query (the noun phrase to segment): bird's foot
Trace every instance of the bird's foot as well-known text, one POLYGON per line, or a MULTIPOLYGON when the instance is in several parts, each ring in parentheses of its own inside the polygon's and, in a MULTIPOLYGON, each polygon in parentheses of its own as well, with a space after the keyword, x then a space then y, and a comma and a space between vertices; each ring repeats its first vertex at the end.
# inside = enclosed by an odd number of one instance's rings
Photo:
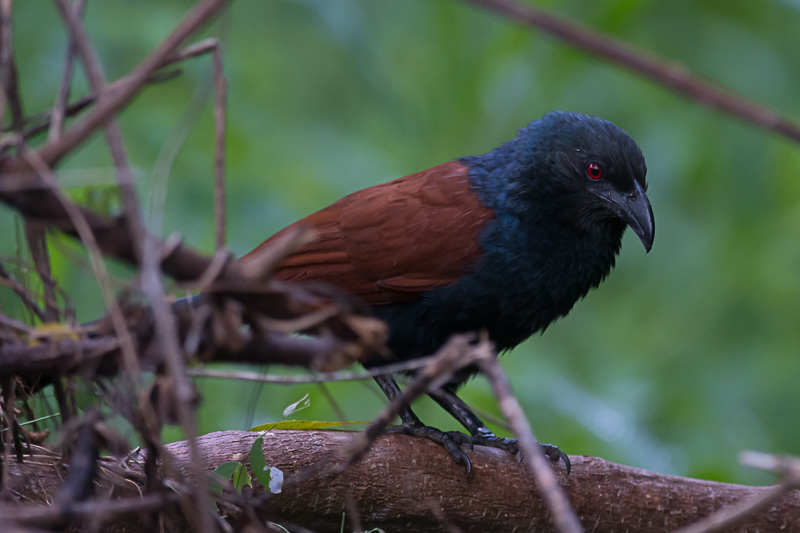
MULTIPOLYGON (((519 446, 516 439, 498 437, 490 433, 483 435, 476 435, 471 438, 472 444, 474 444, 496 448, 504 450, 514 455, 520 454, 519 446)), ((554 463, 558 463, 560 459, 563 462, 569 476, 571 469, 571 463, 567 454, 561 450, 555 445, 538 443, 544 454, 548 458, 554 463)))
POLYGON ((390 426, 386 428, 386 433, 391 434, 401 434, 414 436, 428 439, 443 446, 457 464, 461 464, 466 468, 467 474, 471 473, 472 466, 470 460, 461 448, 462 445, 467 445, 472 449, 472 438, 465 434, 457 431, 442 431, 436 428, 419 424, 404 424, 397 426, 390 426))
MULTIPOLYGON (((467 445, 472 450, 475 444, 504 450, 515 456, 521 453, 516 439, 498 437, 491 433, 470 436, 457 431, 442 431, 436 428, 419 424, 404 424, 397 426, 389 426, 385 433, 409 435, 428 439, 443 446, 457 464, 462 464, 466 469, 468 475, 472 469, 471 461, 460 446, 467 445)), ((554 464, 563 461, 569 476, 571 469, 571 465, 568 455, 554 445, 538 443, 544 453, 554 464)))
POLYGON ((548 444, 538 443, 543 452, 553 463, 558 463, 560 459, 565 464, 567 476, 571 471, 571 463, 568 455, 557 446, 552 444, 548 444))

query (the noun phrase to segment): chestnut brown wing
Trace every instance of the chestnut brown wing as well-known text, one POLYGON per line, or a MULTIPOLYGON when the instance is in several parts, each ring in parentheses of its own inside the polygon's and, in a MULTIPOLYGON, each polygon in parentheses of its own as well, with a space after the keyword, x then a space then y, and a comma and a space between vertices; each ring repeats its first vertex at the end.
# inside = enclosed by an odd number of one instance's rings
MULTIPOLYGON (((277 279, 301 281, 324 281, 334 284, 373 305, 385 304, 416 299, 422 292, 452 284, 481 256, 478 242, 481 232, 493 215, 480 201, 470 186, 467 167, 457 162, 450 162, 393 181, 356 192, 290 226, 304 225, 315 227, 318 237, 282 262, 274 274, 277 279)), ((278 236, 280 232, 259 246, 257 250, 278 236)))

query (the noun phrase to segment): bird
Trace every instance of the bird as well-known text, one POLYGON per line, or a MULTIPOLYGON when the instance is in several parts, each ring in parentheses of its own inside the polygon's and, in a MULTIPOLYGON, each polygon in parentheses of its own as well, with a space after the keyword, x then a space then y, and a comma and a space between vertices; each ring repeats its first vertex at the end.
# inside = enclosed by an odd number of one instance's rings
MULTIPOLYGON (((286 258, 273 273, 277 280, 305 282, 329 282, 365 302, 374 315, 388 323, 389 362, 408 361, 435 353, 454 333, 485 331, 499 352, 506 352, 567 314, 578 301, 604 280, 615 264, 626 228, 630 227, 649 253, 654 239, 654 216, 647 192, 646 162, 636 142, 614 123, 577 112, 551 111, 519 130, 515 138, 482 155, 462 157, 389 182, 359 190, 283 229, 239 260, 244 263, 284 233, 298 226, 315 228, 317 238, 286 258)), ((495 436, 455 391, 478 371, 473 365, 456 373, 448 383, 428 394, 470 433, 446 432, 424 425, 408 405, 402 408, 396 432, 427 438, 443 445, 456 462, 471 470, 471 463, 461 445, 481 444, 516 451, 516 441, 495 436)), ((393 376, 381 376, 375 379, 390 400, 402 392, 393 376)), ((556 447, 542 444, 543 451, 553 460, 563 459, 569 472, 569 458, 556 447)), ((366 367, 388 362, 376 355, 366 367)))

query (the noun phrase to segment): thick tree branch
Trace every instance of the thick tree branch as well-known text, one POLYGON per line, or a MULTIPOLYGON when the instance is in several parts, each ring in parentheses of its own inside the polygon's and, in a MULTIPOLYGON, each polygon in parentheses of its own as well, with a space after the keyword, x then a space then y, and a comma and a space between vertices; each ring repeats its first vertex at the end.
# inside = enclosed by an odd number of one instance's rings
MULTIPOLYGON (((322 531, 337 530, 351 497, 364 529, 379 527, 387 531, 438 531, 453 525, 464 531, 548 531, 553 529, 546 506, 525 467, 504 451, 478 446, 470 453, 474 469, 470 476, 438 445, 423 439, 393 435, 381 436, 362 460, 350 469, 332 480, 324 474, 343 460, 340 452, 350 444, 353 433, 340 431, 271 431, 265 435, 263 447, 268 465, 280 468, 286 476, 287 486, 283 492, 262 499, 260 507, 271 519, 322 531), (299 471, 320 463, 325 465, 317 475, 290 487, 288 481, 299 471)), ((569 478, 559 468, 559 480, 585 529, 597 532, 619 531, 622 524, 635 531, 668 532, 694 522, 715 511, 771 492, 772 487, 751 487, 662 475, 585 456, 570 456, 574 468, 569 478)), ((41 460, 11 467, 10 481, 12 489, 28 499, 42 503, 59 487, 61 470, 56 460, 41 460)), ((244 431, 226 431, 201 436, 196 442, 206 471, 230 460, 247 462, 248 453, 258 434, 244 431)), ((764 511, 746 518, 731 531, 788 531, 800 521, 800 491, 795 490, 784 496, 764 511)), ((53 513, 37 511, 34 506, 13 509, 15 519, 30 526, 53 521, 53 513)), ((188 444, 184 441, 165 446, 189 476, 188 444)), ((120 484, 114 494, 127 498, 139 498, 139 491, 131 484, 120 484)), ((132 479, 137 479, 138 464, 128 461, 132 479)), ((144 531, 126 522, 126 531, 144 531)), ((10 510, 0 510, 1 518, 10 510)))

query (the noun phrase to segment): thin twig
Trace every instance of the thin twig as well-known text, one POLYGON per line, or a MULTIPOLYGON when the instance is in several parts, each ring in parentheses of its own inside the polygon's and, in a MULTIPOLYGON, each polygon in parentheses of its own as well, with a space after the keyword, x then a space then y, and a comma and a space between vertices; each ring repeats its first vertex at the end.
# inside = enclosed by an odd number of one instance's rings
MULTIPOLYGON (((86 117, 64 133, 57 141, 47 143, 40 151, 41 158, 52 166, 76 147, 87 139, 111 116, 127 105, 144 86, 152 73, 163 65, 179 46, 193 33, 207 22, 230 2, 227 0, 207 0, 192 9, 159 47, 137 66, 125 80, 124 84, 111 86, 115 89, 103 97, 86 117)), ((21 171, 21 168, 10 165, 12 171, 21 171)), ((16 160, 18 166, 24 162, 16 160)))
POLYGON ((117 301, 114 297, 113 291, 105 263, 99 246, 91 227, 79 207, 69 199, 58 185, 54 173, 39 157, 37 152, 28 151, 25 156, 32 168, 36 169, 43 182, 50 184, 52 193, 58 200, 61 206, 70 218, 78 235, 86 248, 92 269, 101 291, 102 296, 118 337, 126 366, 134 375, 138 375, 139 365, 132 339, 124 317, 117 301))
POLYGON ((18 335, 29 335, 33 332, 33 328, 25 323, 7 316, 1 313, 0 314, 0 324, 3 328, 7 328, 15 331, 16 334, 15 339, 16 339, 18 335))
MULTIPOLYGON (((183 20, 158 48, 124 79, 124 83, 113 85, 97 103, 93 110, 55 141, 49 142, 38 152, 39 159, 52 165, 84 141, 113 114, 126 105, 141 89, 155 70, 168 61, 174 51, 189 35, 206 22, 228 3, 224 0, 207 0, 190 11, 183 20)), ((48 193, 49 186, 38 179, 28 159, 24 158, 0 159, 0 171, 3 175, 4 187, 0 188, 0 198, 27 216, 46 220, 51 225, 70 233, 75 231, 58 199, 48 193)), ((121 219, 100 216, 86 209, 80 209, 89 226, 94 230, 101 249, 108 254, 128 261, 139 262, 134 252, 137 246, 124 232, 121 219)), ((195 279, 207 269, 210 260, 182 245, 171 247, 169 255, 162 258, 162 267, 165 273, 180 281, 195 279)), ((239 269, 230 264, 227 268, 232 274, 239 269)))
MULTIPOLYGON (((119 341, 112 337, 94 339, 74 340, 68 338, 40 344, 32 346, 27 343, 21 344, 5 344, 0 347, 0 377, 13 375, 30 379, 43 378, 57 378, 80 370, 84 364, 86 368, 97 366, 96 361, 119 349, 119 341)), ((67 415, 71 411, 63 405, 59 405, 63 415, 67 415)))
POLYGON ((686 527, 679 529, 675 533, 709 533, 726 530, 750 516, 768 508, 785 494, 790 491, 800 487, 800 459, 793 457, 781 457, 768 454, 752 452, 743 452, 740 458, 740 462, 747 466, 780 473, 783 479, 776 485, 755 497, 742 501, 735 505, 720 510, 686 527))
POLYGON ((344 498, 345 506, 350 523, 349 525, 351 530, 357 532, 364 531, 356 502, 351 491, 347 490, 344 494, 344 498))
POLYGON ((25 223, 25 232, 30 252, 38 275, 42 283, 43 287, 45 310, 45 316, 44 318, 46 322, 55 322, 59 321, 61 315, 57 302, 55 281, 52 277, 52 273, 49 254, 47 244, 47 234, 42 228, 34 227, 36 224, 29 221, 25 223))
MULTIPOLYGON (((163 217, 167 195, 167 186, 173 164, 186 139, 199 118, 210 92, 210 86, 203 81, 192 95, 180 120, 167 139, 159 152, 153 167, 152 180, 148 202, 148 224, 153 234, 158 235, 162 233, 163 225, 163 217)), ((202 46, 194 45, 181 51, 178 55, 184 57, 192 57, 200 53, 207 53, 211 50, 208 40, 201 42, 202 46)), ((216 40, 210 39, 210 40, 216 48, 216 40)))
POLYGON ((740 454, 739 462, 744 466, 766 471, 777 473, 787 480, 794 480, 800 483, 800 457, 797 456, 777 455, 751 451, 745 451, 740 454))
POLYGON ((440 525, 442 531, 446 533, 464 533, 458 526, 453 523, 443 511, 438 501, 432 499, 427 501, 430 511, 436 518, 440 525))
MULTIPOLYGON (((74 57, 77 46, 71 33, 65 59, 65 64, 60 85, 49 121, 50 124, 48 138, 49 141, 55 141, 60 137, 64 118, 65 118, 74 70, 74 57)), ((84 0, 75 0, 74 4, 74 8, 79 17, 83 16, 85 4, 84 0)))
POLYGON ((336 420, 344 422, 348 421, 348 418, 339 403, 324 383, 318 383, 317 387, 323 397, 332 408, 336 417, 336 420))
MULTIPOLYGON (((9 343, 0 345, 0 377, 6 375, 20 375, 30 379, 41 378, 50 379, 75 373, 83 363, 92 362, 92 366, 102 365, 104 374, 120 374, 120 366, 115 356, 120 348, 120 340, 112 336, 101 336, 80 340, 72 340, 81 333, 80 329, 69 330, 46 337, 49 341, 33 346, 26 342, 20 342, 19 334, 32 334, 33 330, 24 324, 0 315, 0 326, 16 330, 18 335, 11 338, 9 343)), ((338 368, 354 363, 352 344, 329 336, 322 338, 304 338, 280 334, 269 334, 253 339, 235 339, 232 346, 225 345, 208 348, 202 355, 220 362, 237 362, 253 364, 275 364, 313 368, 338 368)), ((145 353, 140 363, 146 370, 154 370, 152 359, 147 358, 145 353)))
MULTIPOLYGON (((67 75, 70 65, 74 65, 73 53, 69 53, 62 81, 62 87, 59 92, 64 102, 64 107, 60 119, 63 123, 63 118, 74 116, 96 102, 96 95, 87 95, 70 104, 65 104, 69 91, 69 86, 64 86, 65 80, 72 78, 67 75)), ((217 45, 217 40, 213 38, 208 38, 188 46, 176 53, 166 58, 159 69, 163 69, 176 63, 210 53, 217 45)), ((52 110, 36 114, 26 118, 25 121, 28 126, 23 133, 24 138, 29 138, 52 126, 58 119, 55 115, 58 104, 52 110)), ((171 80, 181 74, 181 69, 176 70, 155 72, 148 77, 145 83, 149 84, 160 83, 171 80)), ((111 93, 131 82, 129 75, 106 85, 106 90, 111 93)), ((56 142, 61 130, 60 126, 53 126, 59 131, 58 135, 50 135, 48 142, 56 142)), ((9 131, 5 127, 0 127, 0 132, 9 131)), ((7 143, 0 142, 0 150, 7 143)))
POLYGON ((24 138, 22 134, 24 123, 24 114, 22 106, 13 54, 12 7, 11 0, 0 0, 0 82, 5 101, 10 109, 12 129, 14 132, 18 155, 24 149, 24 138))
MULTIPOLYGON (((165 249, 165 243, 143 232, 143 250, 140 277, 142 290, 148 299, 152 309, 155 326, 155 339, 165 363, 167 371, 174 385, 174 395, 178 420, 189 441, 190 455, 192 459, 191 470, 196 479, 204 479, 204 475, 195 441, 198 431, 193 403, 195 398, 191 381, 187 374, 184 358, 185 354, 180 343, 175 318, 164 298, 164 291, 161 279, 161 264, 165 249)), ((213 531, 213 517, 211 513, 211 500, 203 483, 194 492, 196 499, 196 507, 202 511, 189 517, 195 528, 201 531, 213 531)), ((166 184, 167 171, 162 182, 166 184)), ((215 265, 213 260, 208 267, 215 265)))
POLYGON ((278 319, 267 317, 260 317, 259 322, 260 326, 267 330, 277 332, 292 333, 300 331, 305 331, 322 323, 339 313, 339 311, 335 305, 329 305, 301 316, 289 319, 278 319))
POLYGON ((2 455, 2 462, 0 465, 0 497, 4 498, 8 498, 9 485, 8 482, 9 479, 11 439, 13 439, 14 404, 9 402, 9 397, 13 398, 12 390, 17 378, 12 375, 8 375, 2 380, 3 398, 2 406, 0 406, 0 422, 4 422, 6 427, 10 431, 3 431, 0 440, 3 446, 2 455))
POLYGON ((511 426, 531 472, 552 514, 557 530, 563 533, 578 533, 583 531, 581 524, 564 493, 552 468, 542 451, 538 443, 519 403, 511 390, 511 386, 505 373, 494 355, 483 357, 477 362, 487 377, 497 399, 501 410, 511 426))
POLYGON ((39 320, 46 321, 44 311, 38 304, 32 295, 31 291, 27 288, 6 269, 2 262, 0 262, 0 285, 5 285, 11 288, 17 295, 25 306, 27 308, 36 315, 39 320))
POLYGON ((198 57, 214 51, 218 46, 218 39, 211 37, 213 38, 207 38, 187 46, 178 52, 166 58, 161 68, 192 58, 198 57))
POLYGON ((44 507, 40 505, 20 506, 4 509, 3 518, 7 524, 22 523, 30 525, 55 526, 66 523, 75 523, 81 520, 91 520, 101 524, 113 521, 118 521, 121 517, 131 515, 144 516, 148 513, 167 510, 175 506, 180 494, 165 492, 159 493, 116 500, 100 500, 94 499, 83 502, 72 503, 66 508, 55 506, 44 507))
MULTIPOLYGON (((25 118, 26 127, 23 133, 23 138, 27 140, 44 131, 50 127, 53 116, 53 110, 48 110, 25 118)), ((66 105, 64 112, 64 117, 72 117, 78 114, 85 109, 95 103, 96 99, 94 95, 87 95, 70 104, 66 105)), ((154 73, 151 77, 146 80, 146 85, 165 82, 179 76, 181 72, 179 69, 170 71, 154 73)), ((122 84, 126 78, 123 78, 105 86, 110 92, 115 87, 122 84)), ((0 151, 10 143, 0 138, 0 151)), ((7 128, 0 127, 0 132, 7 131, 7 128)))
POLYGON ((77 3, 73 6, 69 4, 68 0, 55 0, 55 4, 61 16, 69 31, 70 41, 74 45, 76 53, 81 60, 91 90, 97 95, 101 95, 105 79, 100 62, 92 46, 88 35, 83 28, 81 21, 82 11, 77 3))
POLYGON ((336 474, 343 472, 358 461, 368 450, 374 441, 400 412, 406 406, 430 389, 437 389, 449 380, 456 371, 472 364, 492 351, 491 345, 485 340, 476 345, 470 345, 471 335, 455 335, 435 354, 432 362, 417 373, 415 378, 403 392, 392 400, 386 408, 351 442, 345 453, 346 460, 330 472, 336 474))
MULTIPOLYGON (((193 408, 194 392, 186 371, 174 317, 165 302, 160 267, 162 251, 161 242, 146 233, 140 214, 138 201, 129 167, 120 129, 114 121, 109 121, 106 125, 107 140, 118 172, 118 180, 122 196, 124 217, 135 248, 134 255, 141 263, 140 277, 142 290, 150 302, 154 315, 156 342, 161 348, 161 354, 165 361, 168 372, 173 380, 178 419, 190 443, 190 453, 197 470, 195 474, 199 480, 202 476, 202 467, 195 461, 199 457, 194 440, 198 432, 193 408)), ((104 97, 104 80, 101 67, 89 45, 88 39, 77 16, 69 7, 65 0, 56 0, 78 46, 78 51, 90 82, 93 92, 99 95, 98 106, 102 104, 104 97)), ((189 517, 198 531, 210 532, 214 529, 209 497, 205 488, 195 491, 199 512, 189 517)))
POLYGON ((226 241, 226 201, 225 178, 225 164, 226 108, 228 85, 224 73, 221 55, 221 50, 219 46, 213 48, 213 72, 215 96, 214 110, 215 134, 214 166, 215 170, 214 204, 216 235, 216 250, 224 250, 226 241))
MULTIPOLYGON (((119 173, 118 180, 122 192, 123 210, 135 249, 134 255, 141 261, 141 287, 152 307, 155 325, 156 343, 160 346, 167 370, 173 381, 178 419, 190 443, 190 451, 195 467, 197 479, 202 479, 202 467, 198 461, 199 455, 194 440, 197 434, 197 426, 193 408, 194 392, 186 371, 174 317, 165 302, 161 274, 162 243, 146 234, 139 210, 139 205, 133 185, 120 131, 117 125, 112 121, 106 125, 108 142, 119 173)), ((84 46, 83 32, 79 19, 67 16, 71 32, 77 35, 78 49, 90 80, 93 91, 99 95, 98 108, 104 100, 102 72, 88 46, 84 46)), ((195 492, 199 513, 189 516, 196 529, 205 532, 214 530, 209 496, 204 486, 195 492)), ((58 0, 63 5, 66 0, 58 0)), ((197 26, 201 23, 198 19, 197 26)))
MULTIPOLYGON (((27 139, 42 132, 50 126, 51 120, 56 119, 58 135, 51 134, 47 142, 56 143, 60 134, 60 124, 65 116, 73 116, 95 102, 95 95, 89 95, 65 107, 61 115, 54 116, 58 111, 58 105, 51 111, 34 115, 25 119, 25 123, 30 124, 22 133, 22 138, 27 139)), ((207 39, 189 46, 177 53, 165 58, 159 69, 162 69, 172 64, 210 52, 216 44, 216 39, 207 39)), ((145 84, 157 83, 166 81, 180 75, 180 69, 166 72, 154 72, 145 80, 145 84)), ((69 88, 63 83, 70 79, 70 70, 73 64, 71 52, 62 79, 62 92, 66 88, 66 93, 60 92, 60 98, 65 101, 69 88)), ((105 86, 109 94, 120 87, 127 86, 131 81, 131 77, 127 76, 105 86)), ((8 146, 17 145, 20 135, 11 135, 5 138, 0 138, 0 152, 4 151, 8 146)), ((0 118, 2 117, 5 101, 0 97, 0 118)), ((8 128, 0 126, 0 132, 14 131, 14 127, 8 128)))
MULTIPOLYGON (((141 277, 141 288, 151 304, 155 326, 156 342, 159 347, 169 375, 173 381, 178 420, 187 437, 189 444, 192 471, 197 481, 205 479, 205 474, 195 440, 198 434, 197 425, 193 404, 195 397, 191 381, 187 375, 183 352, 178 337, 178 332, 175 318, 163 297, 164 292, 160 277, 160 247, 156 239, 147 238, 144 244, 141 277)), ((187 517, 199 531, 210 532, 214 531, 211 502, 205 483, 199 482, 195 491, 197 514, 187 517)))
POLYGON ((709 533, 723 530, 734 525, 740 521, 767 508, 785 494, 797 487, 797 483, 784 482, 772 487, 767 491, 737 505, 729 507, 708 516, 689 526, 679 529, 674 533, 709 533))
MULTIPOLYGON (((330 461, 323 460, 315 463, 284 481, 284 491, 290 486, 302 483, 325 469, 325 477, 333 477, 341 474, 359 461, 385 429, 398 415, 400 411, 428 390, 438 388, 448 381, 456 371, 476 362, 487 352, 491 352, 491 345, 485 341, 475 345, 469 344, 473 336, 464 334, 451 337, 449 341, 432 356, 430 364, 417 372, 414 379, 402 393, 394 398, 365 429, 353 436, 348 445, 336 451, 342 461, 330 468, 330 461)), ((270 496, 266 493, 265 498, 270 496)))
MULTIPOLYGON (((118 125, 112 120, 106 123, 106 136, 117 173, 118 183, 122 194, 124 216, 136 250, 141 246, 141 236, 144 230, 138 212, 138 206, 125 150, 118 125)), ((87 77, 91 90, 102 100, 105 80, 102 67, 80 19, 79 5, 71 6, 67 0, 55 0, 56 6, 69 30, 70 36, 87 77)), ((107 307, 112 313, 112 322, 122 345, 129 378, 136 379, 139 374, 139 367, 127 325, 112 293, 107 274, 101 285, 107 307), (111 307, 108 302, 113 302, 111 307)), ((84 227, 81 237, 88 249, 92 249, 90 256, 95 274, 105 274, 105 265, 102 259, 101 251, 89 226, 71 202, 64 197, 62 203, 66 209, 72 209, 71 217, 77 228, 79 220, 84 227), (90 247, 87 238, 92 241, 94 247, 90 247)), ((55 176, 46 170, 47 164, 43 162, 40 176, 50 178, 51 185, 55 186, 55 176)), ((61 191, 55 189, 56 195, 61 191)))
POLYGON ((644 54, 625 43, 591 28, 561 19, 529 4, 524 5, 514 0, 461 0, 474 4, 548 33, 585 52, 604 58, 681 95, 702 104, 725 112, 765 129, 772 131, 800 143, 800 125, 783 118, 773 110, 750 101, 728 89, 693 76, 686 66, 650 53, 644 54))
MULTIPOLYGON (((9 42, 13 42, 10 38, 5 36, 10 31, 6 29, 6 25, 11 25, 11 19, 4 13, 10 9, 10 2, 7 7, 4 5, 0 5, 0 127, 2 127, 5 120, 7 105, 6 92, 2 82, 6 79, 6 54, 5 50, 9 42)), ((4 149, 1 141, 0 143, 0 156, 4 149)), ((1 136, 0 141, 2 140, 1 136)))
POLYGON ((434 356, 428 356, 419 359, 372 368, 366 371, 356 372, 343 371, 318 373, 308 376, 282 376, 242 371, 220 371, 201 369, 189 369, 187 375, 198 378, 228 379, 255 382, 281 384, 301 384, 367 380, 379 376, 411 371, 419 369, 429 365, 434 361, 434 356))
MULTIPOLYGON (((134 247, 134 256, 141 260, 141 252, 145 231, 139 208, 139 204, 125 148, 121 130, 115 120, 111 119, 105 123, 106 138, 114 163, 118 184, 121 194, 122 206, 124 221, 131 236, 134 247)), ((78 10, 72 8, 67 0, 55 0, 58 9, 69 30, 70 37, 75 44, 77 53, 87 77, 92 92, 98 96, 98 100, 102 101, 105 96, 105 78, 101 64, 80 19, 80 14, 78 10)))

